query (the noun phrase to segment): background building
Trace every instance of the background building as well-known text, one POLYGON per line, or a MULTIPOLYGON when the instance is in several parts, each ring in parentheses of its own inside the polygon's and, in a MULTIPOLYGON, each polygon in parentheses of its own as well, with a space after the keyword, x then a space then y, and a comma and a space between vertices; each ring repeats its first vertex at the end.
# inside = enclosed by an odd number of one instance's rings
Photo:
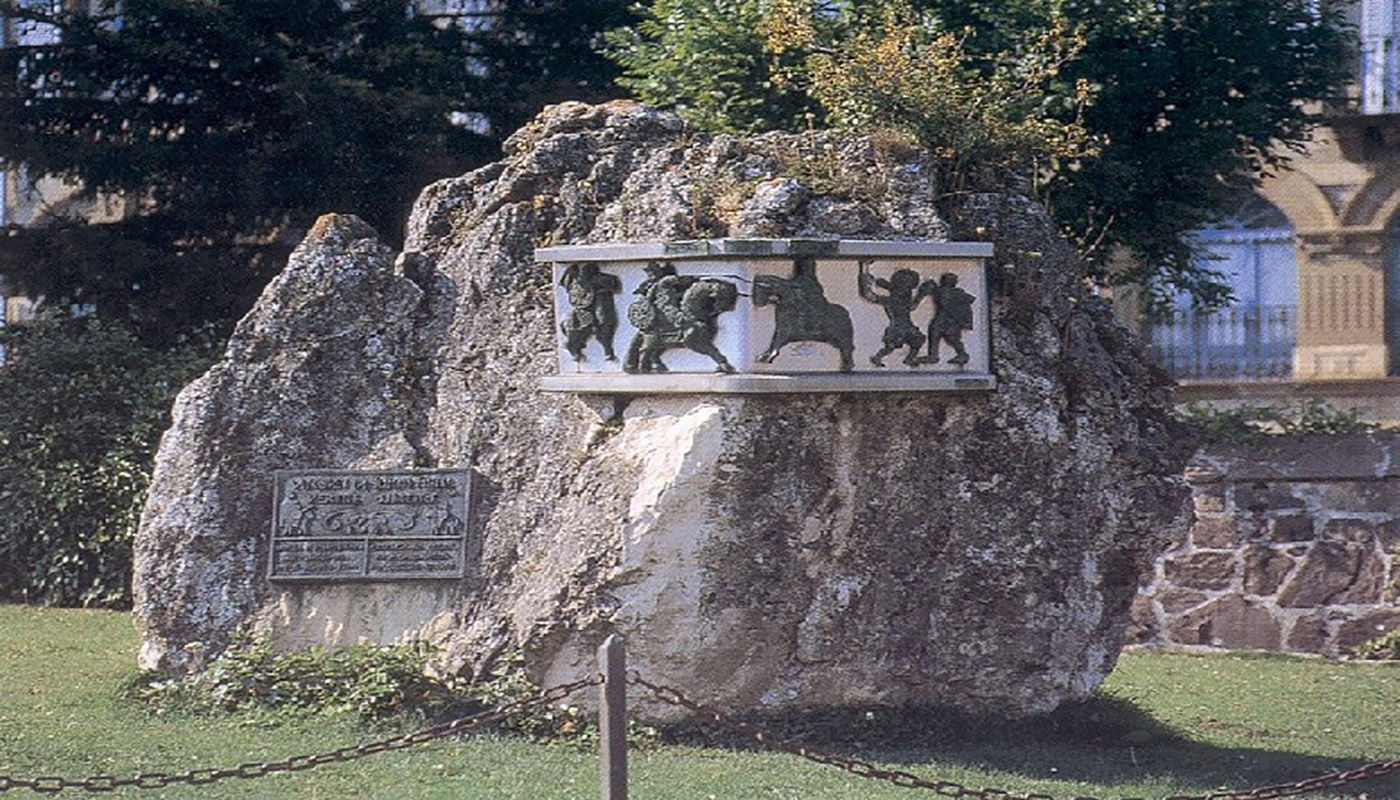
POLYGON ((1203 263, 1228 275, 1236 296, 1235 304, 1215 314, 1198 314, 1184 308, 1148 328, 1158 360, 1181 382, 1181 401, 1270 404, 1314 396, 1375 422, 1400 423, 1400 173, 1400 4, 1393 0, 1360 0, 1349 8, 1359 41, 1357 81, 1348 100, 1322 111, 1324 121, 1306 152, 1293 158, 1291 169, 1270 176, 1221 223, 1197 234, 1214 259, 1203 263))

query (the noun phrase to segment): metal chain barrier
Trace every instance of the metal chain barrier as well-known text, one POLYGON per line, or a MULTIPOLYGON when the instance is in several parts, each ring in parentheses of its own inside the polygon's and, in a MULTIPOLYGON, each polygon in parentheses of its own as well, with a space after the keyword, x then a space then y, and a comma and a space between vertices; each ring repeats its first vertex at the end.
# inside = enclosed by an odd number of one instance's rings
MULTIPOLYGON (((70 789, 99 794, 126 787, 161 788, 175 784, 204 785, 227 779, 252 779, 275 773, 301 771, 324 764, 354 761, 376 753, 402 749, 480 728, 537 707, 558 703, 580 689, 603 684, 603 676, 597 675, 548 689, 530 697, 497 708, 405 734, 325 752, 270 761, 249 762, 222 769, 195 769, 180 773, 143 773, 127 778, 101 775, 80 779, 46 776, 27 778, 0 775, 0 794, 18 788, 51 795, 70 789)), ((980 800, 1058 800, 1050 795, 1039 793, 1018 793, 1003 789, 969 787, 953 781, 931 781, 905 771, 882 768, 870 762, 831 754, 778 736, 758 726, 739 720, 716 708, 691 700, 680 690, 648 680, 631 671, 626 682, 647 689, 658 701, 684 709, 739 733, 768 748, 786 752, 819 764, 836 767, 859 777, 883 781, 903 787, 927 790, 945 798, 976 798, 980 800)), ((1289 798, 1386 776, 1400 771, 1400 761, 1374 762, 1351 770, 1339 770, 1296 782, 1271 785, 1243 791, 1222 791, 1199 795, 1173 795, 1163 800, 1271 800, 1289 798)), ((1065 800, 1102 800, 1096 797, 1079 795, 1065 800)), ((1143 798, 1123 798, 1119 800, 1147 800, 1143 798)))
MULTIPOLYGON (((1056 800, 1054 796, 1038 793, 1023 794, 996 788, 975 788, 951 781, 930 781, 904 771, 885 769, 869 762, 835 755, 778 736, 758 726, 739 720, 720 710, 691 700, 679 690, 647 680, 632 671, 628 676, 629 683, 645 688, 660 702, 682 708, 737 732, 768 748, 789 753, 819 764, 836 767, 859 777, 885 781, 902 787, 924 789, 946 798, 977 798, 981 800, 1056 800)), ((1172 795, 1164 800, 1272 800, 1297 796, 1385 776, 1400 771, 1400 760, 1372 763, 1350 770, 1340 770, 1292 783, 1272 785, 1244 791, 1222 791, 1201 795, 1172 795)), ((1076 796, 1064 800, 1102 800, 1091 796, 1076 796)), ((1146 798, 1122 798, 1119 800, 1146 800, 1146 798)))
POLYGON ((323 764, 350 762, 381 752, 403 749, 456 734, 468 732, 540 706, 558 703, 578 690, 600 684, 603 678, 595 676, 550 688, 530 697, 486 711, 415 731, 364 744, 345 747, 319 754, 295 756, 273 761, 249 762, 223 769, 196 769, 180 773, 143 773, 127 778, 100 775, 82 779, 47 776, 26 779, 0 774, 0 794, 13 789, 28 789, 38 793, 54 794, 67 790, 76 790, 94 793, 113 791, 122 787, 161 788, 175 784, 204 785, 227 779, 250 779, 276 773, 306 770, 323 764))

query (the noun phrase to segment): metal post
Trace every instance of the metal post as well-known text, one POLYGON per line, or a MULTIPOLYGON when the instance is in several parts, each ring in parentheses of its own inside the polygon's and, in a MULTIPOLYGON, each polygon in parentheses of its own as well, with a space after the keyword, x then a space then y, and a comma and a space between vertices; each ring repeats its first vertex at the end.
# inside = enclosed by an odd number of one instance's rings
POLYGON ((600 687, 599 718, 601 800, 627 800, 627 765, 626 736, 627 730, 625 653, 623 639, 614 633, 608 636, 598 650, 599 667, 604 679, 600 687))

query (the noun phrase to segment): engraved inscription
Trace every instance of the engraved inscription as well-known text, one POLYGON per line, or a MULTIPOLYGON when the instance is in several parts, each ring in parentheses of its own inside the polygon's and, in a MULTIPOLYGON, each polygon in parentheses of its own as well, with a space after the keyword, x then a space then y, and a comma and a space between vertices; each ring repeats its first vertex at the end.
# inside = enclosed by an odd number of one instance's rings
POLYGON ((366 559, 366 546, 363 540, 316 539, 283 541, 274 546, 272 571, 276 575, 319 575, 364 574, 366 559))
POLYGON ((441 539, 437 540, 384 540, 371 542, 369 556, 369 570, 373 573, 386 575, 415 574, 431 571, 436 564, 453 561, 460 558, 461 543, 454 540, 441 539))
POLYGON ((423 579, 451 579, 465 576, 465 543, 470 475, 464 471, 285 471, 276 473, 275 504, 268 577, 275 581, 317 580, 322 581, 423 579))

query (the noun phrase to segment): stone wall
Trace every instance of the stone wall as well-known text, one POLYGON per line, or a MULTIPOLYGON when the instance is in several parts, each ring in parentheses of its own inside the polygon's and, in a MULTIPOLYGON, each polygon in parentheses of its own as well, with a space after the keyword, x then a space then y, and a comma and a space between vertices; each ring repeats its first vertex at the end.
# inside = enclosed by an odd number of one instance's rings
POLYGON ((1288 437, 1257 445, 1209 446, 1195 456, 1186 472, 1193 492, 1195 513, 1188 537, 1162 554, 1135 604, 1133 637, 1140 643, 1221 647, 1346 656, 1358 645, 1400 624, 1400 463, 1400 434, 1288 437))

